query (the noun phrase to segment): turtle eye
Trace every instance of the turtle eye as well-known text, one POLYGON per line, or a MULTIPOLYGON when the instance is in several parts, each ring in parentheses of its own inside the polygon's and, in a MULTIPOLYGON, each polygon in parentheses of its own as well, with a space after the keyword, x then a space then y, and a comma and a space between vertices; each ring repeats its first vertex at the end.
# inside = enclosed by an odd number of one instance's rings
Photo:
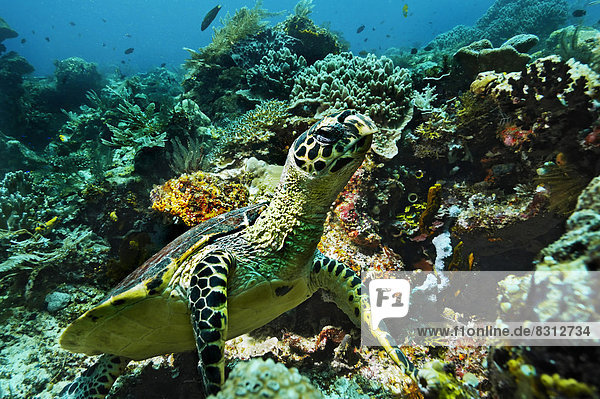
POLYGON ((344 127, 341 123, 337 123, 333 125, 327 125, 319 128, 315 133, 315 137, 320 144, 326 145, 330 145, 338 141, 343 135, 344 127))

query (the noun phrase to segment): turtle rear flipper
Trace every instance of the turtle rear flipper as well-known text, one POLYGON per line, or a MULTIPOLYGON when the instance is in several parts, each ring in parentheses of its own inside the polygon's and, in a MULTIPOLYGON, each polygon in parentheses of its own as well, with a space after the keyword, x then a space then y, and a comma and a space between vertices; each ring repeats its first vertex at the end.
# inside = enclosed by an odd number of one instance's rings
POLYGON ((217 393, 224 382, 224 345, 227 334, 228 321, 227 314, 227 280, 229 271, 233 267, 235 260, 227 251, 217 250, 208 253, 196 267, 190 281, 188 296, 191 315, 191 319, 199 357, 198 371, 202 378, 206 393, 211 394, 217 393))
POLYGON ((370 307, 367 296, 361 294, 362 284, 361 280, 351 268, 336 260, 327 257, 319 251, 316 252, 311 273, 311 281, 316 285, 315 289, 322 288, 331 293, 337 306, 359 327, 364 321, 370 332, 377 340, 397 366, 401 368, 404 373, 416 382, 418 371, 414 365, 396 345, 395 341, 387 331, 381 329, 377 326, 372 326, 370 307))
POLYGON ((99 357, 96 363, 86 370, 71 383, 66 386, 61 392, 59 398, 62 399, 103 399, 107 395, 115 381, 123 372, 130 359, 118 356, 105 354, 99 357))

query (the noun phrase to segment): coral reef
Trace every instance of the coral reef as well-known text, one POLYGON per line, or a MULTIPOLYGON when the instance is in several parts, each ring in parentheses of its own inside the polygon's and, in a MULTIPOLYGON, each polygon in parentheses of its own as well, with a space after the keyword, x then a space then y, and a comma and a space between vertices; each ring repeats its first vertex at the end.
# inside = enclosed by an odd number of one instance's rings
POLYGON ((481 39, 484 37, 484 31, 478 28, 464 25, 456 25, 450 30, 436 36, 429 44, 431 46, 438 51, 442 51, 446 50, 451 51, 455 51, 461 47, 467 46, 468 44, 481 39))
POLYGON ((248 205, 248 191, 243 185, 226 182, 219 177, 201 172, 196 172, 190 175, 186 174, 170 180, 161 186, 156 187, 151 191, 152 209, 172 215, 176 221, 180 220, 188 226, 192 226, 228 211, 248 205))
POLYGON ((475 27, 483 31, 485 35, 481 36, 490 40, 493 44, 498 45, 516 34, 534 34, 544 39, 554 30, 566 21, 568 5, 566 0, 520 0, 516 1, 510 0, 497 0, 476 23, 475 27))
POLYGON ((260 359, 253 359, 247 362, 242 362, 238 363, 230 374, 227 382, 222 389, 217 395, 211 395, 209 399, 224 399, 245 398, 249 399, 272 398, 290 399, 295 398, 318 399, 323 398, 321 392, 311 384, 309 380, 298 373, 297 369, 289 369, 281 364, 277 364, 271 359, 264 360, 260 359))
POLYGON ((353 108, 371 117, 380 127, 381 133, 375 137, 373 147, 377 153, 388 158, 393 158, 397 153, 396 141, 400 138, 403 129, 412 117, 413 109, 411 102, 412 86, 409 72, 405 69, 394 67, 392 61, 385 57, 378 58, 371 54, 364 58, 353 56, 350 52, 337 55, 329 55, 324 59, 305 69, 297 76, 291 96, 293 100, 289 108, 305 112, 316 113, 316 117, 321 117, 324 113, 347 108, 353 108))

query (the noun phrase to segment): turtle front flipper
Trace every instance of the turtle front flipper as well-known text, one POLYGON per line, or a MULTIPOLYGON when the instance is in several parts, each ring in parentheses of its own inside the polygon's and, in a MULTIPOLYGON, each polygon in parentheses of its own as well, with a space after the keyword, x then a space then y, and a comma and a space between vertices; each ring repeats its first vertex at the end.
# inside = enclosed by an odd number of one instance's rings
POLYGON ((235 260, 227 251, 217 250, 207 254, 196 267, 191 277, 188 295, 191 317, 199 358, 198 371, 203 381, 205 391, 209 394, 217 393, 224 382, 224 345, 227 334, 228 321, 227 312, 227 280, 229 271, 233 267, 235 260))
POLYGON ((113 355, 104 354, 100 356, 96 363, 86 370, 71 383, 64 387, 60 394, 59 398, 64 399, 100 399, 105 398, 116 379, 122 374, 130 359, 113 355))
POLYGON ((361 289, 366 292, 360 279, 352 269, 338 261, 327 257, 319 251, 315 254, 311 277, 311 282, 315 285, 314 289, 323 288, 331 293, 336 304, 357 326, 361 327, 361 316, 371 333, 385 350, 389 356, 403 371, 407 375, 416 382, 418 371, 414 365, 396 345, 395 341, 389 333, 376 326, 372 326, 370 307, 367 296, 361 294, 361 289))

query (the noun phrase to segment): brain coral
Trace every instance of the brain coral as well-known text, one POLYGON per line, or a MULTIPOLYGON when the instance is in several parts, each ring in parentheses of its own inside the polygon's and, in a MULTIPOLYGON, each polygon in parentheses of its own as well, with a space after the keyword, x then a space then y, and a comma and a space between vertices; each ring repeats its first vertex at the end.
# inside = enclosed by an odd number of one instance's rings
POLYGON ((239 363, 231 373, 221 390, 216 396, 212 395, 208 399, 234 399, 238 398, 253 399, 273 398, 282 399, 320 399, 324 397, 310 382, 306 377, 301 376, 296 368, 287 369, 283 364, 276 363, 271 359, 264 360, 256 358, 248 362, 239 363))
POLYGON ((412 82, 408 70, 393 66, 392 61, 386 57, 377 57, 371 54, 366 57, 355 57, 349 52, 336 55, 330 54, 324 59, 305 69, 296 77, 291 96, 292 108, 301 108, 315 112, 318 118, 326 112, 348 108, 352 108, 371 117, 381 129, 381 134, 375 137, 373 149, 379 154, 391 158, 398 153, 395 143, 404 127, 412 117, 412 82))

